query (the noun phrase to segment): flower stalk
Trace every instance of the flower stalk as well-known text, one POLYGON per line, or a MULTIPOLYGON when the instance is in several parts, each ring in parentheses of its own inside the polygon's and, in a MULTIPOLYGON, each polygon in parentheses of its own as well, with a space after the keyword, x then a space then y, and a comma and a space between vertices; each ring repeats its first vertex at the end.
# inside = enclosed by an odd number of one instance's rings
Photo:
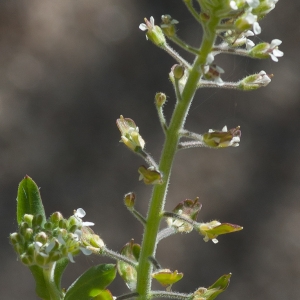
POLYGON ((137 285, 136 289, 139 295, 138 300, 146 300, 150 299, 151 294, 152 266, 147 257, 155 256, 156 248, 156 239, 165 204, 166 194, 172 166, 177 149, 180 137, 180 133, 183 128, 187 115, 198 85, 201 75, 201 66, 204 65, 215 41, 216 35, 216 28, 220 22, 220 18, 212 16, 205 25, 205 29, 199 54, 196 58, 188 76, 187 81, 181 96, 181 101, 177 101, 171 120, 169 127, 166 133, 166 138, 159 165, 159 170, 164 175, 164 180, 163 184, 154 186, 147 217, 147 224, 145 228, 144 236, 141 248, 139 263, 139 270, 137 280, 137 285))

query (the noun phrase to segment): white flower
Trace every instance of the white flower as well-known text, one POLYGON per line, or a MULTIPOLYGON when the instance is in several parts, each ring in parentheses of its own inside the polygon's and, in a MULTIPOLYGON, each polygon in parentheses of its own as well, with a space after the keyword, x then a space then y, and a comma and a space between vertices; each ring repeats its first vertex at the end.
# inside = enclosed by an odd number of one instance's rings
POLYGON ((257 15, 252 14, 251 11, 253 9, 248 9, 245 16, 243 17, 244 21, 244 22, 248 23, 248 24, 253 26, 253 32, 257 35, 261 33, 261 28, 257 21, 257 15))
POLYGON ((145 23, 141 23, 139 26, 139 29, 143 31, 150 30, 155 26, 154 21, 154 19, 152 15, 150 18, 150 23, 145 17, 144 21, 145 19, 145 23))
POLYGON ((86 226, 92 226, 95 224, 92 222, 82 222, 82 220, 81 220, 86 214, 86 213, 82 208, 78 208, 78 209, 74 211, 74 215, 77 220, 79 223, 79 227, 86 226))
POLYGON ((278 49, 278 47, 282 42, 281 40, 277 39, 273 39, 267 51, 268 52, 270 56, 273 61, 278 62, 278 57, 282 57, 284 54, 283 52, 278 49))
POLYGON ((271 81, 270 77, 266 74, 266 72, 262 70, 263 71, 260 71, 258 75, 256 80, 253 81, 253 84, 257 84, 265 86, 271 82, 271 81))
POLYGON ((233 0, 232 1, 231 0, 229 4, 230 6, 233 10, 238 10, 238 7, 235 1, 233 0))
POLYGON ((253 26, 253 30, 256 35, 260 34, 261 32, 261 28, 258 22, 254 22, 253 26))
POLYGON ((206 62, 208 65, 212 63, 214 60, 214 55, 211 53, 209 53, 207 57, 206 62))
POLYGON ((259 6, 260 2, 259 0, 246 0, 246 1, 250 7, 255 8, 258 6, 259 6))
POLYGON ((251 40, 250 39, 246 39, 246 44, 245 42, 246 46, 246 49, 249 50, 255 46, 255 43, 251 40))

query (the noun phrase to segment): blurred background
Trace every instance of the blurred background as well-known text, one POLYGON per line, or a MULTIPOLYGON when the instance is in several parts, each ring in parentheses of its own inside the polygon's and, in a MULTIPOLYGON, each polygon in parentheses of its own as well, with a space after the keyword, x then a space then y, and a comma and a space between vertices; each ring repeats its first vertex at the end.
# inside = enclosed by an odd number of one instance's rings
MULTIPOLYGON (((109 248, 118 250, 133 237, 139 244, 142 237, 142 227, 127 211, 123 204, 123 194, 133 190, 137 196, 137 206, 145 215, 152 188, 138 181, 137 168, 144 162, 119 143, 120 135, 115 123, 120 114, 134 119, 147 143, 146 148, 158 161, 164 137, 153 104, 155 92, 162 91, 169 96, 165 111, 169 119, 175 100, 168 74, 174 60, 145 39, 145 34, 137 28, 145 17, 153 16, 158 21, 162 14, 168 14, 180 21, 177 34, 196 47, 201 41, 201 31, 181 1, 167 0, 75 0, 29 0, 25 1, 5 0, 0 2, 0 128, 1 262, 0 275, 2 299, 36 299, 33 280, 28 269, 19 263, 8 241, 9 233, 16 231, 16 196, 18 184, 27 173, 39 185, 47 214, 60 210, 66 218, 78 207, 83 207, 87 213, 86 220, 96 222, 94 229, 102 237, 109 248)), ((299 43, 300 27, 298 23, 300 3, 296 1, 291 5, 279 0, 276 8, 261 22, 262 32, 254 41, 271 41, 274 37, 284 41, 280 48, 285 53, 278 63, 268 60, 261 61, 231 56, 218 56, 216 61, 225 71, 223 80, 234 81, 261 70, 274 75, 270 86, 253 92, 205 89, 197 93, 185 127, 192 131, 202 133, 210 128, 219 129, 226 125, 230 128, 240 125, 242 130, 241 145, 237 148, 219 150, 195 149, 179 152, 174 165, 166 208, 171 211, 177 203, 187 198, 193 199, 198 196, 203 206, 198 219, 202 221, 218 220, 243 225, 244 231, 220 237, 218 244, 206 243, 195 233, 174 236, 162 241, 158 249, 157 257, 162 266, 183 272, 186 276, 173 287, 173 291, 192 292, 198 287, 210 285, 223 274, 233 272, 230 288, 218 298, 234 300, 262 299, 267 300, 295 299, 300 287, 300 167, 299 150, 300 84, 299 43)), ((106 258, 80 256, 68 267, 63 285, 67 287, 83 271, 94 264, 111 261, 106 258)), ((125 285, 119 278, 111 286, 112 293, 116 296, 128 291, 125 285)))

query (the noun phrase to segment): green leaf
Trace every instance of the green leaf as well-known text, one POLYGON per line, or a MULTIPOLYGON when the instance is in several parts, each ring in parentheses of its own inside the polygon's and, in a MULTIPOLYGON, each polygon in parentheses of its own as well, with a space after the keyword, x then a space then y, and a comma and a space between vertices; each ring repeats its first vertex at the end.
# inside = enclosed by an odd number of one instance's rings
MULTIPOLYGON (((127 263, 118 260, 117 265, 118 272, 123 279, 130 290, 133 291, 136 289, 137 276, 137 272, 135 268, 127 263)), ((140 252, 140 245, 138 244, 134 244, 134 240, 132 240, 124 246, 121 251, 121 254, 133 261, 137 263, 139 258, 140 252)))
POLYGON ((116 268, 114 264, 101 264, 97 266, 94 266, 89 269, 83 274, 78 278, 76 280, 68 289, 66 294, 64 300, 89 300, 98 295, 102 293, 105 289, 114 279, 116 275, 116 268))
POLYGON ((17 221, 19 225, 22 221, 22 219, 25 214, 40 215, 44 218, 42 224, 46 221, 46 217, 39 190, 38 186, 36 184, 30 177, 26 175, 24 179, 20 183, 18 188, 17 201, 17 221))
POLYGON ((43 269, 40 267, 36 265, 32 265, 34 266, 30 266, 29 268, 35 280, 36 284, 35 292, 41 299, 45 300, 49 300, 51 299, 50 295, 48 291, 48 287, 47 286, 44 278, 43 269))

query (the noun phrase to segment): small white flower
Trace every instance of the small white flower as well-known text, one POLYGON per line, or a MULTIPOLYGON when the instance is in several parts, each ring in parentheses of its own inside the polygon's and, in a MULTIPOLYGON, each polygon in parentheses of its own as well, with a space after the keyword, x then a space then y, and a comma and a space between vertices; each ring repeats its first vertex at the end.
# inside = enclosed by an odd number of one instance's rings
POLYGON ((89 249, 83 248, 85 247, 80 247, 81 252, 85 255, 87 256, 92 254, 92 251, 89 249))
POLYGON ((248 39, 246 39, 246 49, 249 50, 255 46, 255 44, 252 40, 248 39))
POLYGON ((260 2, 259 0, 246 0, 246 1, 250 7, 255 8, 258 6, 259 6, 260 2))
POLYGON ((78 221, 79 222, 79 226, 92 226, 95 224, 92 222, 82 222, 82 220, 81 220, 86 214, 86 213, 82 208, 78 208, 78 209, 74 211, 74 215, 78 221))
POLYGON ((75 263, 73 256, 70 252, 68 252, 68 256, 69 260, 73 263, 75 263))
POLYGON ((86 214, 86 213, 82 208, 78 208, 75 212, 74 215, 79 218, 83 218, 86 214))
POLYGON ((150 30, 155 26, 154 19, 152 15, 150 18, 150 23, 145 17, 144 21, 145 19, 145 23, 141 23, 139 26, 139 29, 143 31, 150 30))
POLYGON ((223 86, 224 84, 223 80, 219 77, 216 77, 214 80, 215 83, 219 86, 223 86))
POLYGON ((211 53, 209 53, 207 57, 206 62, 208 65, 212 63, 214 60, 214 55, 211 53))
POLYGON ((230 6, 233 10, 238 10, 238 7, 235 1, 233 0, 232 1, 231 0, 229 4, 230 6))
POLYGON ((254 22, 253 26, 253 30, 256 35, 260 34, 261 32, 261 28, 258 22, 254 22))
POLYGON ((54 247, 55 245, 55 240, 52 240, 46 247, 45 251, 48 255, 54 247))
POLYGON ((43 245, 41 242, 34 242, 35 249, 38 253, 40 250, 43 245))
POLYGON ((278 57, 282 57, 284 54, 283 52, 278 49, 278 47, 282 42, 281 40, 277 39, 273 39, 271 42, 271 43, 268 50, 266 51, 268 52, 270 56, 273 61, 278 62, 278 57))
POLYGON ((270 77, 266 74, 266 72, 262 70, 263 71, 260 71, 256 80, 252 82, 254 83, 252 84, 257 84, 265 86, 271 82, 271 81, 270 77))

